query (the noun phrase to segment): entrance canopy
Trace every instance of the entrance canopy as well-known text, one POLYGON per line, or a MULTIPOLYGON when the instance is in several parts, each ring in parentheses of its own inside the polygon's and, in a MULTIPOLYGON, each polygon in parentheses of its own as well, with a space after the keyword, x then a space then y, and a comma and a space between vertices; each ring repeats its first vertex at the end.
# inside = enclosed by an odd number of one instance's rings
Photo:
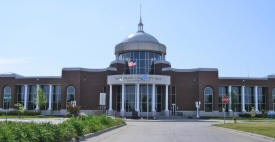
POLYGON ((149 75, 145 74, 145 75, 140 74, 136 74, 128 75, 130 74, 125 75, 124 74, 120 75, 109 75, 107 78, 107 84, 111 85, 116 84, 149 84, 155 84, 166 85, 170 85, 170 80, 171 80, 170 76, 164 75, 149 75))

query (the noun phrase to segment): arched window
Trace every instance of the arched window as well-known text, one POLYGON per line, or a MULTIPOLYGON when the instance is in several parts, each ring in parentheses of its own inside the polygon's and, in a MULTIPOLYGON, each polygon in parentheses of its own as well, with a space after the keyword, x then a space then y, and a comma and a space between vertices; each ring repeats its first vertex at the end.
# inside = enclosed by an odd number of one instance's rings
POLYGON ((275 88, 274 88, 272 93, 273 99, 273 111, 275 111, 275 88))
POLYGON ((213 104, 213 89, 210 87, 206 87, 204 90, 204 108, 205 112, 212 112, 213 104))
POLYGON ((71 102, 75 101, 75 88, 72 86, 68 86, 67 89, 67 95, 66 100, 67 102, 71 102))
POLYGON ((11 88, 8 86, 7 85, 4 89, 3 96, 3 107, 4 109, 8 109, 10 107, 11 95, 11 88))

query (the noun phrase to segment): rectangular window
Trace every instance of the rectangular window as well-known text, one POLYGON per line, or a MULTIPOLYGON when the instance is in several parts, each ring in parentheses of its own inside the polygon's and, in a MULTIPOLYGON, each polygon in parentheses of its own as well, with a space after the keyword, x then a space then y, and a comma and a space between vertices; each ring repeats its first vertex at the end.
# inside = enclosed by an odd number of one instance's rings
POLYGON ((24 93, 25 95, 24 91, 25 93, 25 89, 24 85, 16 85, 16 92, 17 102, 15 103, 19 103, 23 105, 24 105, 24 93))
POLYGON ((172 104, 176 104, 176 87, 174 85, 172 88, 172 104))
POLYGON ((52 104, 53 111, 54 110, 60 110, 61 108, 61 88, 63 88, 59 85, 54 85, 53 88, 52 104))
POLYGON ((266 109, 265 105, 266 101, 266 92, 267 92, 265 88, 261 87, 258 87, 258 110, 260 111, 264 111, 266 109))
POLYGON ((245 107, 246 111, 250 112, 252 108, 253 106, 254 108, 254 101, 255 103, 254 98, 254 89, 251 88, 253 87, 245 87, 245 107))
POLYGON ((28 102, 27 100, 28 104, 28 110, 34 110, 36 105, 35 104, 36 90, 36 85, 29 85, 28 88, 28 102))

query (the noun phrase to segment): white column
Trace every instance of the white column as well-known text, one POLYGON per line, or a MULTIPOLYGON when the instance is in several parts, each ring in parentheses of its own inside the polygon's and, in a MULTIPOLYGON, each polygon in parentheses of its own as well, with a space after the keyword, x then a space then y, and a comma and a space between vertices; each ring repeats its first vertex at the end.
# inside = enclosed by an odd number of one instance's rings
POLYGON ((52 90, 53 86, 54 85, 49 85, 49 103, 48 110, 50 110, 51 112, 52 108, 52 102, 53 88, 52 90))
POLYGON ((139 84, 136 84, 136 90, 137 88, 136 93, 136 110, 139 114, 140 109, 139 106, 140 108, 139 101, 139 84))
POLYGON ((229 102, 228 108, 229 112, 232 112, 232 95, 231 97, 232 90, 232 86, 228 86, 229 102))
POLYGON ((125 90, 125 86, 126 85, 122 84, 122 91, 121 104, 121 116, 124 116, 124 109, 125 105, 124 107, 125 100, 124 102, 125 90))
POLYGON ((242 108, 242 112, 246 112, 245 107, 245 86, 242 86, 241 89, 241 94, 242 108))
MULTIPOLYGON (((36 104, 36 106, 35 110, 39 110, 40 109, 38 104, 36 104)), ((38 90, 40 87, 41 86, 37 84, 37 86, 36 90, 38 90)), ((36 96, 37 98, 38 96, 38 92, 35 93, 37 93, 36 96)), ((38 98, 38 100, 39 100, 39 99, 38 98)))
POLYGON ((255 111, 258 112, 259 111, 258 108, 258 86, 254 86, 254 93, 255 107, 255 111))
POLYGON ((110 83, 109 88, 109 113, 112 113, 112 85, 110 83))
POLYGON ((155 84, 153 84, 152 87, 152 112, 154 116, 156 114, 154 114, 156 110, 155 109, 155 84))
POLYGON ((168 104, 168 85, 166 85, 165 90, 165 112, 166 116, 169 115, 168 104))
POLYGON ((24 110, 27 110, 27 106, 28 92, 28 85, 24 85, 24 110))

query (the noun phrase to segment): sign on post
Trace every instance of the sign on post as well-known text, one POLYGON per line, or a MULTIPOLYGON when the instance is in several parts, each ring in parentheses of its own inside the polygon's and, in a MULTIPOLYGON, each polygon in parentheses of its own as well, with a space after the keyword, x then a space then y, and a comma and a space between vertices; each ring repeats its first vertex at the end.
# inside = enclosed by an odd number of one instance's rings
POLYGON ((106 105, 106 93, 100 93, 100 100, 99 105, 104 106, 106 105))
POLYGON ((230 103, 229 102, 229 97, 227 96, 223 96, 222 98, 222 102, 224 105, 223 109, 224 115, 224 125, 225 123, 225 118, 226 104, 230 103))

